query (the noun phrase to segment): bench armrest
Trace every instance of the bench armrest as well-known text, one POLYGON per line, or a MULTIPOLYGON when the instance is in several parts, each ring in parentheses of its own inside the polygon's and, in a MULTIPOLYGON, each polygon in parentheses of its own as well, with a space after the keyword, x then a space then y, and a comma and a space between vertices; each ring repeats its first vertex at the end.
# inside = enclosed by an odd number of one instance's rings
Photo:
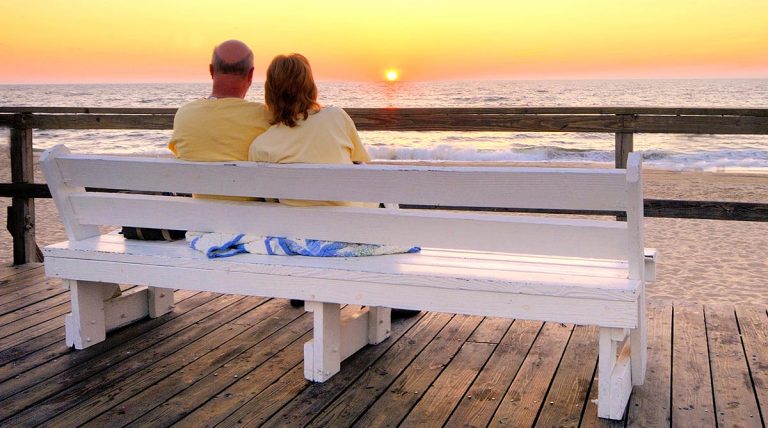
POLYGON ((659 257, 659 254, 657 250, 653 248, 644 248, 645 272, 645 281, 649 283, 655 282, 656 278, 656 263, 659 257))

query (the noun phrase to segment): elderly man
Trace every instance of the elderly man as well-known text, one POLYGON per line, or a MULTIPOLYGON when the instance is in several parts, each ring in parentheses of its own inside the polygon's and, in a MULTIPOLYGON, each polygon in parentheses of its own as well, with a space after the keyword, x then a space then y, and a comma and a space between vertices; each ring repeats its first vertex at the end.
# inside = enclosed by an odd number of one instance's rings
POLYGON ((169 144, 169 148, 177 158, 192 161, 247 161, 249 147, 254 138, 262 133, 269 127, 268 117, 264 104, 243 100, 251 85, 254 70, 253 63, 253 54, 250 48, 239 40, 230 40, 222 43, 214 48, 210 69, 213 82, 211 94, 206 98, 195 100, 179 108, 175 117, 173 135, 169 144))

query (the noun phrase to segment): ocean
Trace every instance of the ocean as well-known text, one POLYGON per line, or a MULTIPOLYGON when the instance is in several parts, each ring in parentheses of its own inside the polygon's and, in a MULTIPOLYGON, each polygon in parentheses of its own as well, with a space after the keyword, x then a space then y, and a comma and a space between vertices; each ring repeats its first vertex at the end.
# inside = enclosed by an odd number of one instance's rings
MULTIPOLYGON (((507 107, 606 106, 768 108, 768 79, 707 80, 484 81, 366 83, 360 82, 318 82, 321 104, 343 107, 507 107)), ((427 132, 401 132, 378 131, 360 133, 373 159, 395 161, 439 161, 570 162, 613 163, 614 134, 590 133, 427 132)), ((768 173, 768 135, 712 135, 636 134, 635 149, 644 151, 646 165, 662 169, 719 171, 746 170, 768 173)), ((0 85, 0 106, 144 107, 177 107, 188 101, 209 95, 209 83, 192 84, 98 84, 0 85)), ((56 144, 65 143, 75 152, 154 155, 165 154, 170 131, 120 130, 35 130, 35 150, 43 150, 56 144)), ((263 82, 255 82, 247 98, 256 101, 263 101, 263 82)), ((0 145, 7 146, 8 129, 0 129, 0 145)))

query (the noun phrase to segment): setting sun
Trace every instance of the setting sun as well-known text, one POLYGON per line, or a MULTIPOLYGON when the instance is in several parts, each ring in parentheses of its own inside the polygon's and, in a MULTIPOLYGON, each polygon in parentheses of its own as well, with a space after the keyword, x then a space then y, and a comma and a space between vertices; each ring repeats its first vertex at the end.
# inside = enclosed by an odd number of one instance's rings
POLYGON ((395 70, 388 70, 386 73, 386 79, 389 81, 397 81, 399 76, 397 71, 395 70))

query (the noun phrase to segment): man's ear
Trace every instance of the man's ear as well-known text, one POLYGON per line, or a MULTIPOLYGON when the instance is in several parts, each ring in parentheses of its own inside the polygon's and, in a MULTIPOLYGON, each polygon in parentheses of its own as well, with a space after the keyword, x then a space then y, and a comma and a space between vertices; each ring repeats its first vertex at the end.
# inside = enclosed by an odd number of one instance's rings
POLYGON ((247 81, 250 83, 251 83, 253 79, 254 67, 251 67, 251 68, 248 73, 247 77, 247 81))
POLYGON ((209 72, 211 76, 212 80, 214 76, 214 69, 213 64, 209 64, 209 72))

